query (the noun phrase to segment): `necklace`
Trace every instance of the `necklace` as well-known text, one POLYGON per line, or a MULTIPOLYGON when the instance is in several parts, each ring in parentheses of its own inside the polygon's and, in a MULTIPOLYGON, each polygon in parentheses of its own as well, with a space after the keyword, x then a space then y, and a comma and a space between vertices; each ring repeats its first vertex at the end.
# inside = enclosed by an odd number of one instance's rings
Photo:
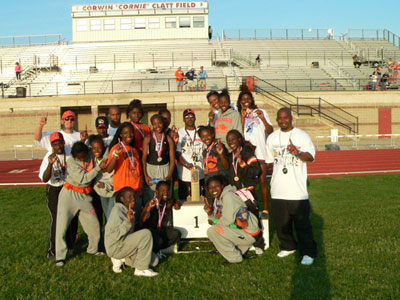
POLYGON ((162 157, 161 157, 163 150, 163 143, 165 138, 165 134, 163 132, 162 134, 161 141, 158 141, 157 137, 155 133, 153 133, 153 138, 155 142, 155 149, 158 155, 157 162, 161 162, 162 161, 162 157))
POLYGON ((284 155, 286 150, 289 144, 289 140, 290 141, 293 130, 292 128, 292 130, 289 137, 288 142, 286 146, 286 147, 282 149, 282 145, 281 144, 281 129, 279 132, 279 145, 282 150, 282 155, 283 165, 284 165, 282 170, 283 174, 287 174, 288 172, 288 170, 286 166, 286 162, 287 156, 284 155))
MULTIPOLYGON (((234 180, 236 182, 238 182, 240 178, 239 179, 238 172, 238 161, 235 156, 233 150, 232 153, 232 164, 234 171, 235 175, 234 180)), ((242 146, 239 151, 240 153, 242 149, 242 146)))
POLYGON ((130 154, 127 149, 127 148, 123 142, 121 140, 121 144, 126 152, 128 156, 128 158, 132 168, 132 173, 136 172, 135 171, 134 162, 134 158, 133 151, 131 148, 130 154))
POLYGON ((140 124, 140 128, 133 122, 131 122, 133 126, 137 129, 144 139, 145 135, 144 129, 142 124, 140 124))

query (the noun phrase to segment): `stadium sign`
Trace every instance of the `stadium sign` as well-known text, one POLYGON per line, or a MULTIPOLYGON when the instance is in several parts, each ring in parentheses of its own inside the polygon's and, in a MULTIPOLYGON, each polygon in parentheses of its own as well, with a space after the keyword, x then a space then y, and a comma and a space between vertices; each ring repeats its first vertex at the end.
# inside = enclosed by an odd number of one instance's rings
POLYGON ((202 1, 204 2, 160 2, 138 3, 100 4, 82 5, 76 5, 72 6, 72 12, 84 12, 97 11, 101 12, 108 11, 117 11, 140 10, 147 10, 158 9, 162 10, 167 9, 201 9, 208 8, 208 2, 202 1))

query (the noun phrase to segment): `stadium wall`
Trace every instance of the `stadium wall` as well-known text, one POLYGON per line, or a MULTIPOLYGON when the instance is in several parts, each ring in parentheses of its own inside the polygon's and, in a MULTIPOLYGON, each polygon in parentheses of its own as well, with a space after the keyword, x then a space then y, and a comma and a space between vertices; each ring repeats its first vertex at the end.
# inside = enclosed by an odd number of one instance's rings
MULTIPOLYGON (((170 109, 172 113, 172 123, 179 127, 183 126, 182 111, 189 107, 196 111, 197 125, 207 124, 209 108, 206 98, 206 93, 194 93, 158 93, 99 95, 56 97, 40 97, 20 99, 3 99, 0 104, 0 151, 11 151, 14 145, 28 145, 33 144, 33 136, 40 117, 44 116, 48 112, 48 122, 43 131, 56 130, 60 128, 60 120, 61 112, 67 109, 74 109, 78 114, 77 130, 83 130, 87 127, 90 134, 95 132, 94 121, 99 114, 105 115, 109 106, 114 105, 120 105, 123 111, 122 120, 126 120, 125 109, 131 100, 137 98, 142 100, 147 112, 143 121, 147 122, 153 114, 163 107, 170 109)), ((391 115, 391 133, 400 133, 400 92, 389 91, 391 92, 329 92, 319 93, 318 96, 334 104, 359 117, 360 129, 360 134, 379 134, 381 121, 379 117, 391 115), (385 114, 380 113, 385 108, 385 114)), ((318 135, 329 135, 331 127, 316 118, 304 117, 296 118, 294 122, 296 126, 309 132, 313 139, 318 135)), ((267 110, 276 128, 275 118, 277 109, 275 105, 266 102, 262 95, 255 95, 258 106, 267 110)), ((311 93, 295 93, 300 97, 316 97, 315 91, 311 93)), ((238 92, 232 92, 231 97, 233 101, 237 99, 238 92)))

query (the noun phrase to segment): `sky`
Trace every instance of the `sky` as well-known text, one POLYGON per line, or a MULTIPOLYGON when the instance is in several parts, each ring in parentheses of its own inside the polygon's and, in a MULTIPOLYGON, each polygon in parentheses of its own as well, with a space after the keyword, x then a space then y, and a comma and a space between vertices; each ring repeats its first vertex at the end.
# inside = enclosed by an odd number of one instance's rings
MULTIPOLYGON (((288 0, 284 1, 256 0, 210 0, 209 24, 213 27, 215 34, 220 34, 222 29, 289 28, 320 28, 324 29, 333 28, 337 36, 349 29, 387 29, 400 36, 400 19, 396 13, 391 14, 390 12, 400 12, 400 0, 387 0, 381 3, 369 0, 336 0, 332 1, 316 0, 288 0)), ((118 3, 130 3, 135 1, 84 0, 21 0, 1 6, 0 29, 0 36, 55 34, 62 34, 64 40, 71 41, 72 37, 72 23, 70 13, 71 5, 118 3)), ((137 2, 157 2, 155 1, 136 1, 137 2)))

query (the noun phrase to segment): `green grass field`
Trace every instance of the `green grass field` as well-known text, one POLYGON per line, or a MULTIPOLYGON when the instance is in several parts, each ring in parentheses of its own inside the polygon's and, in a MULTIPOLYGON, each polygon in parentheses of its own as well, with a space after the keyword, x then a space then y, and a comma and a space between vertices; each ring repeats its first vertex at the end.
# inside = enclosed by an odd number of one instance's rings
MULTIPOLYGON (((56 268, 54 263, 46 259, 49 214, 46 207, 44 188, 0 188, 0 205, 0 299, 213 299, 400 299, 400 175, 382 175, 330 178, 317 178, 309 180, 310 199, 313 207, 312 220, 315 238, 319 247, 319 255, 312 267, 301 266, 299 254, 282 259, 277 258, 278 243, 272 222, 270 226, 271 246, 262 257, 246 260, 242 264, 222 266, 223 257, 206 253, 174 254, 156 268, 160 275, 154 278, 140 278, 133 276, 133 270, 128 268, 121 274, 112 273, 110 260, 106 257, 94 257, 85 253, 86 237, 83 233, 83 241, 78 246, 78 253, 68 260, 64 268, 56 268)), ((203 249, 212 249, 211 243, 197 243, 203 249)))

